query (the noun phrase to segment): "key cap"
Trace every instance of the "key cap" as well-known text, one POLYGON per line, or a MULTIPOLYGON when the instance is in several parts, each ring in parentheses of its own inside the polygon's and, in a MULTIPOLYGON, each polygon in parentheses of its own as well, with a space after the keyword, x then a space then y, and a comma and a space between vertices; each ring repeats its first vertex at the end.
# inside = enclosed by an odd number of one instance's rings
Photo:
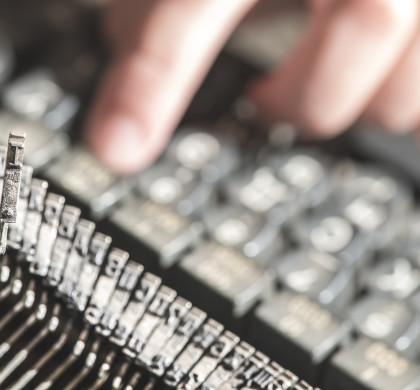
MULTIPOLYGON (((12 129, 18 132, 25 132, 28 136, 25 146, 25 163, 33 168, 37 173, 45 166, 62 153, 67 148, 69 141, 68 137, 65 133, 48 131, 45 127, 38 123, 29 121, 10 112, 3 109, 0 112, 0 128, 5 129, 12 129)), ((0 144, 7 144, 7 132, 0 132, 0 144)))
POLYGON ((343 173, 337 175, 340 181, 339 188, 340 186, 339 206, 344 208, 344 216, 354 225, 360 230, 371 237, 371 247, 375 250, 384 248, 392 243, 406 224, 408 216, 411 211, 412 200, 412 196, 407 186, 399 180, 387 173, 379 169, 366 166, 350 166, 343 170, 343 173))
POLYGON ((328 157, 322 154, 319 150, 313 149, 298 148, 286 153, 277 153, 267 158, 263 164, 273 168, 278 178, 286 183, 296 191, 297 199, 302 209, 312 209, 324 203, 329 197, 333 189, 333 185, 331 171, 332 163, 328 157))
POLYGON ((209 204, 214 198, 215 190, 215 186, 211 183, 204 182, 198 173, 193 170, 174 163, 172 160, 162 159, 141 173, 138 180, 138 188, 141 194, 150 199, 157 204, 166 205, 172 208, 179 214, 185 216, 190 216, 194 214, 200 214, 209 204))
POLYGON ((326 372, 326 377, 323 389, 328 390, 342 389, 347 390, 388 390, 399 389, 404 390, 415 389, 420 386, 419 367, 394 351, 381 342, 375 341, 362 337, 340 351, 334 356, 326 372))
POLYGON ((9 83, 4 89, 2 95, 2 99, 4 104, 7 109, 31 121, 39 121, 50 131, 64 130, 68 128, 72 120, 75 116, 79 107, 79 101, 75 96, 65 93, 55 81, 54 76, 51 71, 44 69, 37 69, 23 75, 9 83))
POLYGON ((227 137, 215 131, 202 127, 183 128, 176 132, 167 149, 166 154, 168 160, 172 161, 186 168, 199 173, 203 181, 209 183, 216 183, 221 180, 234 171, 239 163, 239 155, 237 146, 227 137))
POLYGON ((234 203, 236 202, 255 213, 260 214, 271 223, 277 226, 284 226, 297 216, 301 210, 298 200, 297 191, 285 182, 278 179, 273 168, 267 166, 263 166, 256 169, 249 169, 237 174, 231 178, 225 188, 225 191, 229 199, 234 203))
POLYGON ((414 266, 407 256, 401 256, 403 255, 381 260, 369 273, 368 286, 370 291, 381 294, 389 295, 396 299, 405 299, 412 295, 417 290, 420 288, 420 270, 414 266))
POLYGON ((13 69, 14 62, 14 58, 12 46, 10 41, 5 35, 1 35, 0 38, 0 85, 3 85, 8 78, 9 78, 11 73, 13 69))
POLYGON ((312 382, 318 382, 321 368, 335 350, 348 340, 350 328, 347 323, 343 323, 336 318, 327 310, 321 307, 316 303, 311 301, 305 296, 286 291, 275 293, 273 298, 263 303, 257 308, 250 326, 249 339, 258 347, 281 364, 294 372, 298 375, 308 379, 312 382))
POLYGON ((54 185, 62 191, 64 191, 70 196, 79 204, 86 208, 96 218, 101 218, 119 201, 127 194, 131 187, 129 180, 121 178, 112 172, 101 163, 88 151, 81 147, 74 147, 61 154, 58 160, 48 166, 44 173, 45 177, 54 185))
POLYGON ((312 247, 319 251, 333 256, 337 258, 343 266, 348 266, 356 269, 360 269, 372 259, 372 252, 370 249, 370 236, 356 227, 346 218, 342 214, 342 210, 336 206, 331 204, 324 208, 319 209, 309 217, 298 220, 293 229, 294 238, 300 246, 312 247))
POLYGON ((412 359, 417 356, 420 349, 419 341, 420 339, 420 319, 410 307, 404 301, 394 299, 388 296, 370 295, 357 302, 350 312, 350 317, 356 329, 362 334, 368 337, 382 342, 397 350, 400 354, 412 359))
POLYGON ((225 324, 232 315, 238 317, 244 315, 254 305, 271 291, 274 275, 269 271, 261 270, 251 261, 232 249, 213 242, 205 242, 180 262, 178 269, 177 282, 181 289, 185 291, 184 295, 197 302, 199 306, 206 308, 211 315, 218 319, 223 319, 225 324))
POLYGON ((110 217, 110 221, 112 225, 115 239, 119 240, 123 246, 133 248, 140 256, 145 267, 154 271, 159 270, 159 264, 163 267, 168 267, 178 260, 185 251, 193 246, 202 235, 202 225, 198 222, 194 222, 188 218, 180 216, 168 207, 153 202, 144 198, 132 196, 126 199, 123 205, 114 212, 110 217))
POLYGON ((277 276, 280 282, 296 293, 304 294, 311 298, 335 313, 344 313, 358 292, 358 286, 353 267, 344 266, 341 260, 336 257, 325 252, 322 252, 314 248, 302 248, 288 253, 281 260, 276 263, 277 276))
POLYGON ((247 258, 254 259, 257 264, 263 267, 268 265, 273 259, 283 248, 283 238, 277 227, 266 222, 264 218, 242 207, 233 205, 227 205, 210 208, 205 212, 203 220, 207 231, 211 237, 221 244, 235 249, 242 253, 247 258))

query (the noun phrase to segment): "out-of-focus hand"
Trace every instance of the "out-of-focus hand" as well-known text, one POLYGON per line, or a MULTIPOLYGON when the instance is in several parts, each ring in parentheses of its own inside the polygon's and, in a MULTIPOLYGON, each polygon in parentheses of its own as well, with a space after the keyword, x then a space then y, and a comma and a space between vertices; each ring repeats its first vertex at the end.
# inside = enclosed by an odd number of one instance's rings
MULTIPOLYGON (((365 115, 396 131, 414 128, 420 124, 420 0, 311 0, 312 16, 303 38, 287 62, 269 76, 255 82, 247 91, 256 104, 260 115, 265 121, 290 120, 318 135, 330 136, 342 130, 361 115, 365 115)), ((96 154, 113 169, 121 173, 130 173, 152 162, 160 153, 213 60, 231 32, 243 16, 258 0, 112 0, 105 19, 109 40, 114 50, 114 59, 104 77, 87 124, 86 137, 96 154)))

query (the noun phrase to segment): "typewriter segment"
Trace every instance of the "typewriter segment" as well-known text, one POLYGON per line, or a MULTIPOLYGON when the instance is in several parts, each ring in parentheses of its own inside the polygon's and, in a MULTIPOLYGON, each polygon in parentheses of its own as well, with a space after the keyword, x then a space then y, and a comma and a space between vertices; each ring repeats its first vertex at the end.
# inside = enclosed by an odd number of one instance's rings
MULTIPOLYGON (((360 136, 371 140, 371 132, 330 142, 301 142, 293 137, 297 129, 285 122, 269 129, 260 129, 253 119, 252 109, 241 99, 237 80, 256 73, 231 53, 223 52, 161 157, 150 167, 131 177, 121 177, 102 165, 83 143, 80 131, 93 88, 105 61, 99 38, 93 30, 92 9, 81 11, 81 1, 27 1, 35 19, 46 21, 30 27, 38 30, 39 35, 8 22, 0 11, 0 390, 420 390, 420 209, 418 205, 419 165, 409 170, 395 150, 405 136, 390 145, 384 138, 377 144, 390 152, 372 154, 373 161, 359 148, 360 136), (61 7, 56 20, 53 13, 44 11, 53 3, 61 7), (207 115, 219 103, 225 106, 223 113, 207 115), (232 100, 219 99, 215 89, 223 90, 222 96, 232 95, 232 100), (375 157, 389 155, 392 160, 387 163, 375 157)), ((0 10, 14 6, 0 4, 0 10)))

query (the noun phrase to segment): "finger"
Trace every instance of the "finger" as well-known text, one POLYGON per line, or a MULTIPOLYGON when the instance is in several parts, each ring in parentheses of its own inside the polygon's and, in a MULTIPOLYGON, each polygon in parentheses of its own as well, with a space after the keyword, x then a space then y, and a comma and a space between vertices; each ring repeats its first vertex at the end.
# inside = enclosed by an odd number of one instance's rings
POLYGON ((331 2, 326 11, 315 14, 301 43, 285 66, 259 82, 252 88, 251 93, 261 114, 269 121, 285 118, 294 121, 320 135, 329 136, 339 131, 355 120, 370 100, 380 85, 387 77, 416 30, 418 2, 414 0, 401 1, 395 0, 338 0, 331 2))
POLYGON ((139 26, 126 50, 120 53, 106 73, 89 118, 86 137, 98 156, 115 170, 122 173, 129 173, 151 162, 160 152, 206 72, 221 46, 240 19, 256 0, 232 0, 228 2, 221 0, 155 0, 143 18, 144 23, 139 26))
POLYGON ((384 127, 392 131, 397 132, 412 130, 420 123, 420 24, 417 33, 405 54, 397 65, 392 74, 375 96, 368 108, 366 114, 369 118, 379 123, 384 127))

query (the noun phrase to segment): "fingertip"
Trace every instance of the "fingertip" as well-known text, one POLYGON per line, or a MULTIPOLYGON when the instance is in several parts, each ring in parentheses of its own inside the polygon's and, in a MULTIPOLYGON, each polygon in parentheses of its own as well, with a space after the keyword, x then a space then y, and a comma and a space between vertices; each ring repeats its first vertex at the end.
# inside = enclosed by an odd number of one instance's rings
POLYGON ((106 165, 113 171, 119 174, 124 175, 135 173, 151 163, 156 156, 155 149, 150 147, 150 143, 139 120, 128 115, 114 114, 86 130, 86 141, 95 155, 106 165))

